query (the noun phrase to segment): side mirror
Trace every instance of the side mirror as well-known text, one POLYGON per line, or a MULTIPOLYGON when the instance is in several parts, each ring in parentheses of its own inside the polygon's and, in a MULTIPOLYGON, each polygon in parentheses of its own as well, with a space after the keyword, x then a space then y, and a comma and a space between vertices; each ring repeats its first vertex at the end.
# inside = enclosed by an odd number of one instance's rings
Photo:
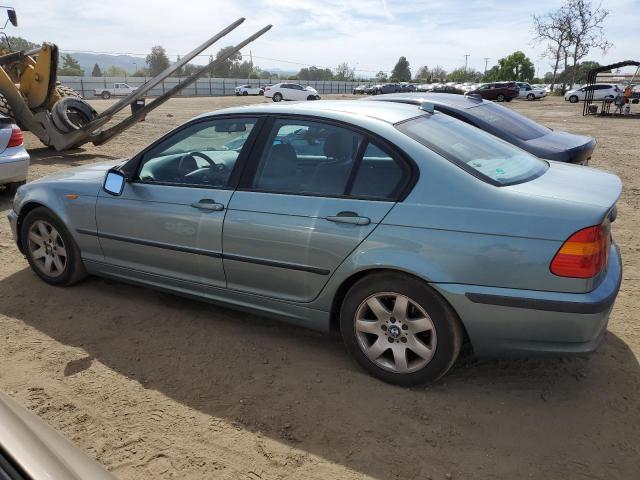
POLYGON ((121 195, 125 185, 126 181, 125 176, 120 172, 116 170, 109 170, 106 175, 105 180, 103 186, 104 191, 112 195, 117 196, 121 195))
POLYGON ((9 9, 7 12, 10 23, 15 27, 17 27, 18 26, 17 15, 14 9, 9 9))

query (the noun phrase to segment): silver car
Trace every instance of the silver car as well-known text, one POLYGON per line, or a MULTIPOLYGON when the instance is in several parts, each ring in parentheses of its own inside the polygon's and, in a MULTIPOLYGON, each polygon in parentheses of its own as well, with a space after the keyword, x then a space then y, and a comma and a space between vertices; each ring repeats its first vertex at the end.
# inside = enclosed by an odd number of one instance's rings
POLYGON ((477 355, 572 354, 594 351, 605 335, 608 317, 621 282, 621 261, 610 232, 622 186, 617 176, 590 168, 541 160, 474 127, 435 110, 433 104, 412 105, 387 102, 323 101, 281 105, 254 105, 223 110, 193 119, 126 160, 66 170, 19 188, 9 217, 17 244, 40 279, 55 285, 71 285, 91 273, 251 310, 319 330, 340 330, 350 354, 368 371, 385 381, 408 385, 436 380, 452 366, 466 338, 477 355))
POLYGON ((0 392, 0 479, 5 480, 115 480, 115 478, 96 462, 85 455, 58 433, 33 414, 6 395, 0 392))
POLYGON ((30 158, 24 147, 22 131, 14 122, 11 118, 0 115, 0 185, 4 185, 12 196, 19 186, 24 184, 27 178, 30 158))

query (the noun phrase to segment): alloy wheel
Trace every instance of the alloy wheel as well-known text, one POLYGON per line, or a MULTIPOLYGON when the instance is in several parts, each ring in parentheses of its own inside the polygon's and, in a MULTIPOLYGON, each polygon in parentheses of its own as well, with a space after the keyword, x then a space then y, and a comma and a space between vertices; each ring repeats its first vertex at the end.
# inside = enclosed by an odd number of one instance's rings
POLYGON ((57 230, 50 224, 43 220, 37 220, 30 226, 28 234, 28 244, 29 254, 37 268, 43 273, 50 277, 58 277, 64 273, 67 263, 67 253, 65 245, 61 236, 57 230))
POLYGON ((378 367, 394 373, 411 373, 424 368, 431 360, 435 352, 437 341, 435 327, 429 315, 417 302, 402 294, 391 292, 382 292, 370 296, 363 301, 356 311, 354 326, 358 344, 365 356, 378 367))

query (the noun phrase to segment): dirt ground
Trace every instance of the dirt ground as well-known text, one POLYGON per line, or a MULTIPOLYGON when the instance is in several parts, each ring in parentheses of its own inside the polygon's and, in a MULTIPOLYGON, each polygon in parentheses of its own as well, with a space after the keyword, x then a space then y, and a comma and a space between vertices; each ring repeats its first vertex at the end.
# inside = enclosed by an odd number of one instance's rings
MULTIPOLYGON (((264 480, 287 479, 640 479, 640 301, 640 176, 640 121, 581 117, 580 108, 553 97, 537 102, 512 102, 509 106, 554 129, 593 135, 599 143, 591 165, 616 172, 625 183, 613 232, 623 254, 624 282, 613 312, 606 343, 588 359, 488 359, 462 358, 441 382, 427 388, 406 389, 387 385, 368 376, 348 358, 338 337, 319 334, 266 319, 94 277, 71 289, 51 287, 38 280, 13 244, 7 221, 0 220, 0 389, 9 393, 122 479, 223 479, 264 480)), ((230 105, 263 101, 255 98, 186 98, 171 100, 143 122, 103 147, 88 147, 62 154, 41 147, 31 134, 25 134, 32 157, 30 180, 72 166, 133 154, 155 138, 194 115, 230 105)), ((0 214, 3 220, 11 205, 7 193, 0 193, 0 214)), ((98 111, 111 101, 94 101, 98 111)))

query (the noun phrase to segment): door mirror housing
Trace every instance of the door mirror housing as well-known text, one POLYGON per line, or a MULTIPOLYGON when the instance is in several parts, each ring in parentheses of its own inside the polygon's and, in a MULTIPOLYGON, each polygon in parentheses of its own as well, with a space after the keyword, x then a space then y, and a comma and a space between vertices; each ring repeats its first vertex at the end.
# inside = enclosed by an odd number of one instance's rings
POLYGON ((112 195, 117 196, 121 195, 125 185, 126 181, 124 174, 117 170, 112 169, 107 172, 103 186, 104 191, 112 195))
POLYGON ((15 27, 19 26, 18 25, 17 15, 15 10, 13 9, 9 9, 7 12, 10 23, 15 27))

